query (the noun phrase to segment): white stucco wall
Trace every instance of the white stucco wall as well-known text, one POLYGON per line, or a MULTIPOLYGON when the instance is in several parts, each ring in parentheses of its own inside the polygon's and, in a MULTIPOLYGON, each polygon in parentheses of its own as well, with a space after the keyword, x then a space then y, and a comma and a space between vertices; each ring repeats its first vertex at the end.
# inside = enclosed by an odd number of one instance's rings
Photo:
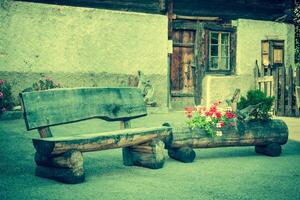
POLYGON ((233 24, 237 26, 237 38, 236 61, 236 74, 228 76, 220 75, 207 75, 203 81, 203 104, 209 105, 215 101, 220 100, 224 100, 231 97, 236 88, 240 88, 242 93, 245 94, 250 89, 254 89, 255 85, 254 74, 255 61, 257 60, 260 65, 261 61, 261 40, 284 40, 284 56, 285 66, 294 66, 294 26, 290 24, 281 23, 266 21, 240 19, 233 22, 233 24))
POLYGON ((61 6, 23 2, 13 2, 8 10, 0 10, 1 14, 0 20, 3 30, 0 31, 1 42, 0 55, 0 71, 43 72, 47 71, 78 72, 101 72, 134 74, 137 70, 141 70, 146 74, 167 74, 167 54, 168 42, 167 38, 168 28, 167 16, 159 15, 85 8, 66 6, 61 6))

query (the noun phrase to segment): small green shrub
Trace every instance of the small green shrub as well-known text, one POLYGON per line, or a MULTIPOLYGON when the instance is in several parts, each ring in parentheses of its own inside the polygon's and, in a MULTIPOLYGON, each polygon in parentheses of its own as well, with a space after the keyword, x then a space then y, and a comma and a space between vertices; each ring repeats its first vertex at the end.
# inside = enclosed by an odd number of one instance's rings
POLYGON ((0 80, 0 114, 4 112, 12 109, 14 105, 14 103, 11 90, 11 85, 7 82, 3 80, 0 80))
POLYGON ((47 77, 43 79, 41 79, 38 81, 34 83, 33 83, 32 87, 27 88, 22 91, 24 92, 37 91, 41 90, 45 90, 57 88, 62 88, 62 85, 59 83, 54 82, 51 77, 47 77))
POLYGON ((250 90, 249 92, 248 90, 246 97, 242 96, 239 102, 238 103, 238 109, 240 110, 245 108, 251 105, 256 105, 260 103, 261 103, 255 111, 250 115, 250 119, 255 120, 267 120, 271 118, 270 112, 273 105, 274 99, 274 97, 267 97, 266 94, 259 90, 250 90))

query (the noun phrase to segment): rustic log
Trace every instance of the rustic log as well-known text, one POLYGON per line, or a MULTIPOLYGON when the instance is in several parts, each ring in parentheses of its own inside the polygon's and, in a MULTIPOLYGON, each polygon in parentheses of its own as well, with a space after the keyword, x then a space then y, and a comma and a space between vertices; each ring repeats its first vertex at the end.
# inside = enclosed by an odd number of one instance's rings
POLYGON ((50 157, 44 156, 36 152, 35 157, 35 161, 37 165, 45 166, 50 167, 72 168, 76 168, 79 166, 83 166, 83 159, 82 154, 80 151, 70 150, 72 151, 68 151, 62 155, 55 157, 50 157))
POLYGON ((134 145, 141 144, 156 138, 159 138, 163 140, 168 136, 171 128, 167 127, 153 127, 151 128, 137 128, 121 130, 114 131, 102 133, 80 135, 71 137, 59 137, 45 138, 33 139, 33 144, 36 150, 39 154, 47 156, 52 155, 58 155, 73 149, 83 152, 111 149, 118 148, 126 147, 134 145))
POLYGON ((186 163, 190 163, 194 161, 196 154, 194 150, 190 147, 180 147, 182 148, 168 149, 168 155, 172 158, 179 161, 186 163))
POLYGON ((280 145, 277 143, 271 143, 271 144, 260 146, 255 146, 255 149, 256 153, 260 153, 266 155, 274 157, 280 156, 282 150, 281 149, 281 145, 280 145))
POLYGON ((126 159, 128 160, 128 159, 132 161, 133 165, 135 165, 153 169, 158 169, 163 167, 166 157, 164 151, 164 144, 161 140, 157 139, 155 139, 150 142, 144 143, 145 144, 136 145, 128 147, 128 150, 124 156, 131 157, 126 159))
POLYGON ((273 143, 277 143, 281 145, 286 143, 288 138, 288 129, 285 123, 281 120, 271 120, 267 121, 261 121, 251 122, 244 123, 238 122, 237 128, 225 128, 219 129, 223 132, 222 136, 216 136, 210 137, 205 131, 201 129, 191 129, 184 125, 182 126, 172 127, 171 139, 165 141, 168 143, 166 145, 168 149, 174 149, 186 146, 194 148, 226 147, 227 146, 262 146, 267 145, 273 143))
POLYGON ((36 154, 35 158, 36 162, 38 165, 36 168, 35 172, 36 176, 52 179, 62 182, 72 184, 80 183, 84 181, 85 177, 85 175, 83 165, 83 160, 81 152, 77 151, 70 151, 61 156, 53 158, 45 158, 45 157, 38 154, 36 154))

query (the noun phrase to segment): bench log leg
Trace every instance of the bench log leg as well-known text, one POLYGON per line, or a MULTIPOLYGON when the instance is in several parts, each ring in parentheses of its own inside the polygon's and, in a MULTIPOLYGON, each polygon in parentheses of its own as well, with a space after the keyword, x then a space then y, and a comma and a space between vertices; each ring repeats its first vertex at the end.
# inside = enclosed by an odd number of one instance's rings
POLYGON ((140 166, 153 169, 158 169, 163 167, 166 157, 164 151, 164 144, 161 140, 157 139, 152 140, 152 141, 138 145, 131 146, 123 149, 123 163, 126 165, 133 165, 140 166))
POLYGON ((264 154, 265 155, 275 157, 280 156, 281 152, 282 152, 281 145, 277 143, 272 143, 267 145, 261 146, 255 146, 255 149, 256 153, 264 154))
POLYGON ((168 155, 172 158, 179 161, 186 163, 190 163, 194 161, 196 154, 194 150, 190 147, 183 147, 179 148, 174 148, 168 149, 168 155))
POLYGON ((52 179, 62 182, 71 184, 80 183, 84 181, 85 177, 83 165, 83 157, 81 152, 79 151, 72 150, 67 152, 62 155, 55 157, 46 157, 36 153, 35 157, 35 161, 37 165, 36 169, 35 174, 40 177, 52 179))

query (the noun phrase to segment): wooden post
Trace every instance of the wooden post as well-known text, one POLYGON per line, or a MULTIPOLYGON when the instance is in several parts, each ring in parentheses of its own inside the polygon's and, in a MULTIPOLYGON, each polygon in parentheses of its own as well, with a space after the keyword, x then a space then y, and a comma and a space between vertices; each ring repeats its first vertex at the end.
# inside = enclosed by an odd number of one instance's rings
POLYGON ((52 137, 52 135, 51 131, 49 127, 45 127, 41 128, 38 128, 38 132, 39 132, 41 138, 45 138, 52 137))
POLYGON ((285 96, 286 80, 286 74, 285 67, 281 67, 283 68, 280 68, 282 73, 281 72, 280 81, 280 110, 279 114, 280 116, 284 116, 285 114, 285 96))
MULTIPOLYGON (((300 86, 300 68, 298 67, 297 66, 296 71, 295 86, 300 86)), ((296 103, 295 110, 295 114, 298 118, 300 115, 300 111, 299 109, 300 105, 298 103, 297 98, 300 98, 296 96, 296 103)))
POLYGON ((277 68, 275 68, 275 70, 273 74, 273 81, 274 79, 273 86, 273 93, 275 97, 274 104, 274 111, 275 113, 273 114, 277 115, 278 114, 278 110, 279 96, 278 92, 279 88, 279 69, 277 68))
POLYGON ((171 40, 172 40, 173 31, 173 27, 172 23, 173 19, 173 4, 172 0, 170 0, 166 3, 168 4, 167 7, 168 24, 168 39, 171 40))
POLYGON ((288 100, 287 115, 289 116, 293 116, 293 96, 294 92, 293 79, 293 69, 291 65, 290 64, 288 75, 288 100))
POLYGON ((254 78, 255 82, 253 83, 255 83, 255 87, 256 89, 260 89, 259 86, 258 79, 260 76, 258 62, 256 59, 254 70, 254 78))
MULTIPOLYGON (((132 158, 130 153, 130 149, 129 148, 131 147, 125 147, 123 148, 122 148, 123 164, 126 166, 133 166, 133 163, 132 158)), ((128 119, 128 121, 121 121, 120 124, 120 129, 124 129, 131 128, 131 123, 128 119)))

